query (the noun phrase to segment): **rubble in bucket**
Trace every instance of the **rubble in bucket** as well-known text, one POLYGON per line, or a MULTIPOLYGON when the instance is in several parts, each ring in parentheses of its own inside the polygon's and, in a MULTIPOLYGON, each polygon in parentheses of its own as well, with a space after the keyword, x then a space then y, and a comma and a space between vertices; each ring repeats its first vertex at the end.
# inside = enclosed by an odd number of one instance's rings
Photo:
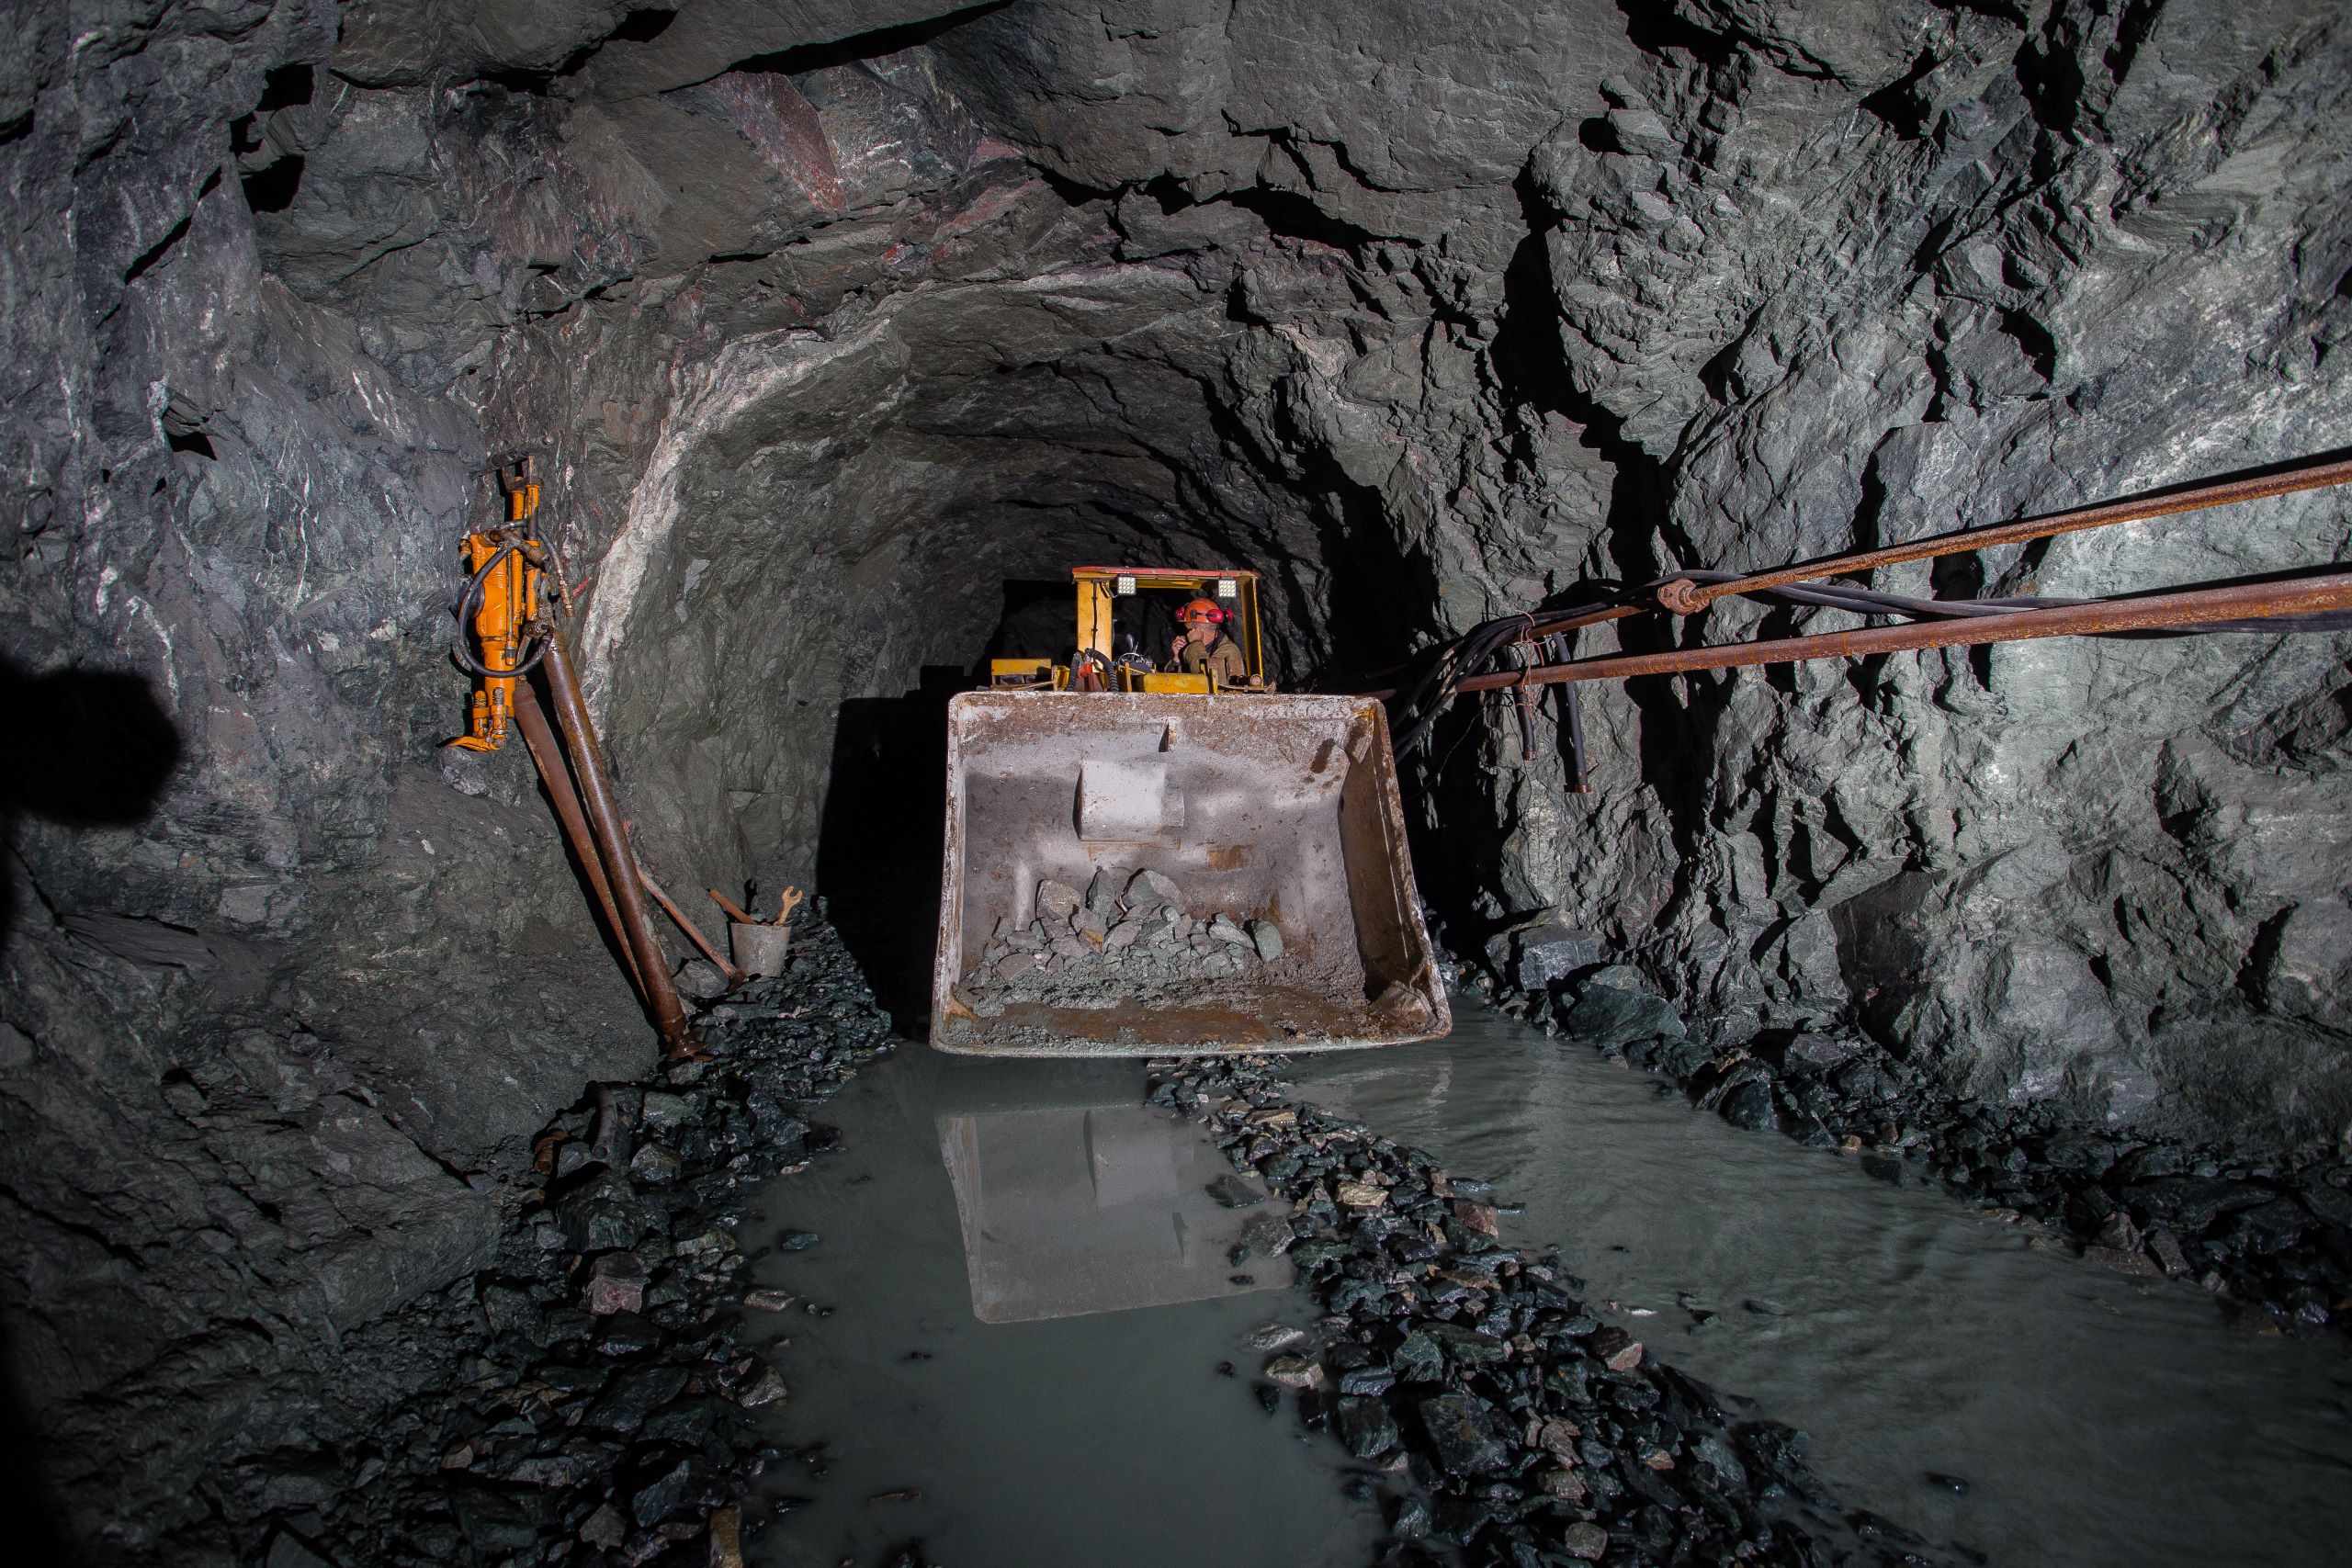
POLYGON ((1124 880, 1108 869, 1098 871, 1084 894, 1063 883, 1046 879, 1036 886, 1033 918, 1025 926, 1003 919, 960 986, 966 1004, 986 1017, 1014 1002, 1109 1007, 1123 1000, 1184 999, 1220 981, 1261 978, 1284 956, 1284 939, 1271 919, 1238 919, 1226 912, 1193 913, 1174 880, 1152 869, 1138 870, 1124 880))

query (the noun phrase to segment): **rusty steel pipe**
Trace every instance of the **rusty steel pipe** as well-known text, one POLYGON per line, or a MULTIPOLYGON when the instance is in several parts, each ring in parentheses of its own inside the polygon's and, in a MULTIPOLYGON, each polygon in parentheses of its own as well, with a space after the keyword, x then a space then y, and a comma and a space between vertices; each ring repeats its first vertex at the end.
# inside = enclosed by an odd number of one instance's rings
POLYGON ((741 985, 745 976, 731 962, 721 956, 713 945, 640 863, 639 874, 644 888, 671 918, 693 944, 728 980, 730 986, 741 985))
POLYGON ((2187 591, 2008 614, 1646 654, 1601 656, 1563 664, 1465 678, 1453 688, 1462 693, 1572 682, 1664 674, 2064 636, 2189 626, 2205 623, 2300 615, 2352 608, 2352 572, 2337 572, 2286 583, 2264 583, 2187 591))
POLYGON ((648 1000, 638 958, 624 931, 603 863, 560 745, 528 681, 517 682, 515 713, 517 727, 538 770, 567 841, 582 866, 622 956, 632 985, 642 999, 648 1000))
POLYGON ((594 728, 561 635, 550 627, 541 665, 557 716, 576 765, 580 795, 604 855, 623 935, 636 955, 647 1010, 669 1056, 684 1055, 694 1048, 681 999, 668 971, 667 959, 654 936, 639 881, 640 874, 613 797, 594 728))
POLYGON ((2210 483, 2162 494, 2137 497, 2048 515, 1966 530, 1872 550, 1848 553, 1706 585, 1679 578, 1656 590, 1658 605, 1675 614, 1693 615, 1715 600, 1829 576, 1855 573, 1926 558, 1971 551, 2085 530, 2352 482, 2352 457, 2249 479, 2210 483))
POLYGON ((707 893, 721 908, 730 920, 740 923, 754 925, 763 923, 756 916, 746 911, 715 888, 707 888, 707 893))

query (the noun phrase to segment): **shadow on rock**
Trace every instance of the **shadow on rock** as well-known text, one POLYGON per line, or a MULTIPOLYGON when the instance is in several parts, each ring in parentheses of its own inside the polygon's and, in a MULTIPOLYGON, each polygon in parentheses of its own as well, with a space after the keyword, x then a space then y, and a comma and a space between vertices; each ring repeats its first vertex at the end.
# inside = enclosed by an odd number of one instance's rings
MULTIPOLYGON (((183 749, 175 727, 144 677, 131 672, 69 670, 36 676, 0 657, 0 735, 6 736, 10 760, 0 767, 0 832, 23 814, 81 829, 136 824, 152 815, 183 749)), ((0 942, 14 929, 16 893, 13 878, 0 877, 0 942)))
POLYGON ((7 1519, 12 1560, 30 1563, 72 1565, 87 1560, 70 1549, 61 1525, 65 1512, 45 1482, 48 1444, 33 1425, 13 1377, 6 1370, 15 1364, 15 1348, 4 1325, 0 1327, 0 1518, 7 1519))

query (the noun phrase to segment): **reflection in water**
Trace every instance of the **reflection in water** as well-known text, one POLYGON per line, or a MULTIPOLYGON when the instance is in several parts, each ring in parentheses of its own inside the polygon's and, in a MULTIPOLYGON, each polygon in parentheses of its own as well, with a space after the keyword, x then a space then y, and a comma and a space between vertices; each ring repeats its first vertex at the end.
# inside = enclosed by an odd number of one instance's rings
POLYGON ((1293 1270, 1285 1258, 1266 1257, 1262 1244, 1238 1260, 1228 1256, 1252 1223, 1279 1217, 1274 1204, 1223 1207, 1209 1191, 1232 1168, 1197 1129, 1135 1103, 1131 1092, 1124 1104, 939 1116, 942 1155, 954 1188, 976 1316, 984 1323, 1012 1323, 1193 1301, 1290 1285, 1293 1270))
POLYGON ((773 1317, 775 1361, 793 1389, 789 1407, 765 1415, 768 1442, 809 1457, 772 1468, 752 1502, 802 1499, 746 1549, 752 1568, 884 1562, 919 1538, 925 1560, 965 1568, 1358 1568, 1374 1560, 1382 1527, 1377 1503, 1347 1497, 1342 1476, 1353 1464, 1340 1445, 1262 1411, 1249 1391, 1248 1335, 1271 1318, 1303 1324, 1310 1309, 1294 1293, 1229 1285, 1231 1272, 1275 1283, 1262 1252, 1232 1266, 1225 1251, 1258 1210, 1222 1210, 1203 1190, 1231 1168, 1196 1126, 1144 1110, 1138 1063, 962 1059, 911 1045, 863 1075, 825 1108, 846 1146, 765 1189, 743 1234, 752 1250, 786 1228, 820 1233, 813 1248, 759 1257, 745 1285, 781 1289, 834 1311, 773 1317))

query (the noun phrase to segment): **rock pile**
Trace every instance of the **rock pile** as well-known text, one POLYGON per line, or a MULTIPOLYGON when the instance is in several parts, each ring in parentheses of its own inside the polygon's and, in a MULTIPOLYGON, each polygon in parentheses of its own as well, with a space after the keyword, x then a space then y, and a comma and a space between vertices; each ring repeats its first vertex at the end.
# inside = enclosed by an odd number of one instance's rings
POLYGON ((311 1506, 282 1509, 250 1554, 278 1568, 314 1568, 322 1562, 399 1565, 565 1562, 593 1568, 741 1563, 737 1495, 779 1453, 757 1446, 749 1413, 785 1402, 789 1393, 778 1369, 738 1341, 743 1314, 801 1310, 804 1304, 736 1282, 753 1252, 816 1245, 810 1234, 789 1231, 759 1245, 739 1237, 743 1190, 833 1145, 838 1135, 806 1114, 888 1047, 888 1022, 830 927, 804 913, 789 973, 745 987, 705 1015, 699 1032, 709 1059, 673 1066, 651 1082, 602 1086, 538 1136, 530 1187, 503 1243, 500 1268, 470 1283, 471 1300, 413 1327, 431 1335, 443 1371, 353 1446, 356 1478, 277 1491, 311 1506))
POLYGON ((1680 1084, 1695 1103, 1747 1130, 1780 1131, 1809 1145, 1857 1152, 1882 1178, 1934 1179, 1997 1217, 2131 1276, 2191 1278, 2229 1305, 2299 1329, 2352 1328, 2352 1167, 2338 1157, 2257 1156, 2092 1122, 2052 1103, 1994 1104, 1957 1091, 1928 1065, 1896 1056, 1876 1042, 1848 1032, 1773 1031, 1730 1048, 1690 1038, 1677 1011, 1624 968, 1592 968, 1565 984, 1539 983, 1502 996, 1503 1010, 1680 1084))
POLYGON ((1058 881, 1042 880, 1035 893, 1035 917, 1024 926, 1002 919, 962 984, 969 1004, 983 1013, 997 1011, 1011 1001, 1084 1006, 1197 994, 1202 987, 1256 975, 1283 958, 1286 948, 1281 932, 1271 919, 1238 919, 1227 912, 1193 912, 1178 883, 1148 867, 1123 878, 1107 869, 1097 871, 1084 893, 1058 881))
POLYGON ((1487 1183, 1448 1174, 1427 1155, 1283 1095, 1268 1057, 1228 1057, 1156 1064, 1148 1100, 1209 1123, 1235 1168, 1295 1204, 1288 1225, 1250 1240, 1261 1249, 1287 1253, 1324 1314, 1311 1332, 1270 1325, 1251 1340, 1267 1360, 1258 1393, 1271 1411, 1287 1388, 1306 1426, 1330 1430, 1391 1488, 1391 1524, 1407 1562, 1430 1562, 1430 1548, 1483 1565, 1721 1562, 1888 1563, 1923 1562, 1916 1539, 1865 1513, 1839 1515, 1797 1458, 1795 1436, 1776 1425, 1734 1422, 1709 1389, 1648 1358, 1639 1341, 1589 1312, 1551 1249, 1534 1253, 1502 1240, 1499 1210, 1487 1183))

